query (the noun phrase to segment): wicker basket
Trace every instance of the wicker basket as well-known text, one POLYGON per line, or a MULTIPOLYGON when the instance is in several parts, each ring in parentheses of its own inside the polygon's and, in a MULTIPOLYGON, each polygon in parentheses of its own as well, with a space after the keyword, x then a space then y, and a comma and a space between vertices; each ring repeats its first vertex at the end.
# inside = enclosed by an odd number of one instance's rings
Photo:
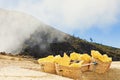
POLYGON ((92 71, 99 73, 106 73, 104 72, 108 71, 109 67, 110 69, 111 62, 103 62, 97 59, 93 58, 92 58, 91 62, 96 62, 98 64, 94 65, 95 64, 91 65, 90 64, 89 70, 92 71))
POLYGON ((57 64, 55 64, 56 69, 56 73, 61 76, 68 77, 74 79, 80 79, 81 80, 82 76, 82 73, 81 68, 74 67, 70 67, 64 66, 57 64))
POLYGON ((56 74, 55 65, 54 63, 46 62, 41 62, 39 63, 41 67, 41 71, 49 73, 56 74))
POLYGON ((85 72, 89 70, 89 65, 86 65, 86 64, 89 64, 90 62, 84 62, 82 67, 81 67, 81 70, 82 72, 85 72), (84 66, 85 65, 85 66, 84 66))

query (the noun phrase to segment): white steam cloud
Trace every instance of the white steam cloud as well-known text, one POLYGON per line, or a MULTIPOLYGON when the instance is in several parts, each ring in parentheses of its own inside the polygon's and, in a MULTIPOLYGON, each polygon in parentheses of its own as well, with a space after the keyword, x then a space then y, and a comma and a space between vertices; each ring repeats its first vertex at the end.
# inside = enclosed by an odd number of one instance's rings
POLYGON ((37 19, 30 15, 23 13, 15 11, 11 11, 2 9, 0 9, 0 52, 4 51, 10 53, 17 53, 21 52, 24 47, 26 47, 26 44, 24 43, 28 43, 29 47, 33 47, 33 46, 37 45, 43 50, 44 48, 44 50, 48 47, 47 45, 51 43, 55 40, 59 42, 66 40, 63 38, 67 37, 65 33, 60 33, 62 32, 55 29, 48 25, 45 25, 45 24, 41 22, 37 19))
POLYGON ((23 14, 25 13, 20 13, 12 11, 1 10, 0 8, 0 51, 4 51, 9 52, 14 51, 18 49, 20 50, 21 47, 22 49, 22 44, 25 40, 26 39, 30 37, 30 33, 31 35, 39 25, 40 27, 40 23, 39 20, 36 19, 28 15, 23 14))
MULTIPOLYGON (((54 26, 55 27, 63 31, 67 32, 71 31, 74 32, 76 30, 84 30, 88 29, 92 27, 97 27, 102 28, 111 27, 109 26, 117 22, 118 20, 117 18, 119 14, 120 1, 118 0, 35 0, 18 0, 15 2, 14 2, 15 0, 11 0, 11 3, 9 0, 9 5, 6 7, 5 8, 13 9, 26 12, 27 13, 31 14, 36 17, 40 19, 41 21, 45 21, 44 22, 54 26)), ((5 0, 5 4, 7 3, 5 0)))

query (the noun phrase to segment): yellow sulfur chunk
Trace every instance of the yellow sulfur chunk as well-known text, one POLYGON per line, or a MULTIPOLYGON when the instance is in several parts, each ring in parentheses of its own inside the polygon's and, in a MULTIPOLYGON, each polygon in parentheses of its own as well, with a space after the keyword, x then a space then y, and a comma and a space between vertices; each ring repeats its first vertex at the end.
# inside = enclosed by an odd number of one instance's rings
POLYGON ((111 62, 112 60, 111 56, 110 58, 109 56, 108 61, 111 62))
POLYGON ((71 67, 81 67, 84 61, 82 61, 78 63, 73 63, 70 65, 68 66, 71 67))
POLYGON ((97 58, 101 57, 102 56, 98 51, 92 50, 91 49, 91 53, 92 57, 97 58))
POLYGON ((74 60, 78 60, 80 55, 77 53, 74 52, 70 54, 70 59, 74 60))
POLYGON ((55 57, 53 55, 51 55, 47 57, 46 58, 50 59, 55 57))
POLYGON ((91 53, 92 57, 98 59, 103 62, 111 62, 112 60, 112 58, 110 58, 106 55, 108 54, 101 55, 98 51, 92 50, 91 53))
POLYGON ((64 66, 69 66, 70 62, 70 60, 68 59, 63 58, 59 59, 57 63, 64 66))
POLYGON ((112 61, 112 58, 109 58, 105 53, 102 57, 102 58, 99 59, 103 62, 108 62, 112 61))
POLYGON ((69 66, 70 62, 68 61, 62 60, 58 63, 61 65, 65 66, 69 66))
POLYGON ((69 56, 67 55, 66 54, 65 52, 62 60, 64 61, 62 62, 69 62, 70 64, 70 60, 71 60, 69 56))
POLYGON ((38 63, 43 62, 54 62, 54 56, 50 55, 50 56, 43 58, 38 59, 38 63))
POLYGON ((57 57, 56 55, 54 59, 55 63, 60 63, 62 59, 63 58, 59 55, 57 55, 57 57))
POLYGON ((46 60, 46 58, 42 58, 37 60, 39 61, 37 62, 42 62, 46 60))
POLYGON ((81 59, 85 61, 86 62, 90 62, 91 58, 88 54, 83 54, 81 57, 81 59))
POLYGON ((75 60, 83 60, 87 62, 90 62, 91 58, 88 54, 80 54, 73 52, 72 54, 71 52, 70 59, 75 60))
POLYGON ((78 60, 82 60, 82 58, 81 58, 83 54, 79 54, 78 59, 78 60))
POLYGON ((69 66, 70 62, 70 57, 65 54, 67 53, 64 53, 64 55, 61 61, 60 65, 67 66, 69 66))
POLYGON ((70 62, 70 60, 69 56, 65 55, 67 54, 65 52, 63 57, 62 57, 58 55, 59 56, 55 56, 55 63, 57 63, 64 66, 69 66, 70 62))
POLYGON ((68 55, 65 53, 64 54, 63 58, 68 59, 70 59, 68 55))

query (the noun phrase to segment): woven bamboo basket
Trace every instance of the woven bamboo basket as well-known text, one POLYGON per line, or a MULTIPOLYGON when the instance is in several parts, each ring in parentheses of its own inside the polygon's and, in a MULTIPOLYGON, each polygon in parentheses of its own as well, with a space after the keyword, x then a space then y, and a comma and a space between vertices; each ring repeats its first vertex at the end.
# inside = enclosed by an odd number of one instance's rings
POLYGON ((82 78, 82 73, 81 68, 75 67, 70 67, 64 66, 57 64, 55 64, 56 69, 56 73, 61 76, 68 77, 74 79, 81 80, 82 78))
POLYGON ((56 74, 55 65, 54 63, 48 62, 41 62, 39 63, 41 67, 41 71, 49 73, 56 74))
POLYGON ((93 58, 92 58, 91 62, 96 62, 98 64, 94 65, 90 65, 89 70, 92 71, 99 73, 103 73, 107 72, 110 67, 111 63, 112 62, 103 62, 97 59, 93 58))
POLYGON ((85 72, 89 70, 89 65, 86 65, 86 64, 89 64, 90 62, 84 62, 82 67, 81 67, 81 70, 82 72, 85 72), (84 66, 85 65, 85 66, 84 66))

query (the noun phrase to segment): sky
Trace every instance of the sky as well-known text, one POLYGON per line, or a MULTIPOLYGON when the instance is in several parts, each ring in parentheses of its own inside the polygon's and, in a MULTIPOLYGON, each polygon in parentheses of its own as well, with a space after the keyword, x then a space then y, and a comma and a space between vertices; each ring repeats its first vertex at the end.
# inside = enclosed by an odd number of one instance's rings
POLYGON ((77 37, 90 41, 90 38, 94 39, 93 40, 93 42, 95 42, 106 45, 120 48, 120 9, 120 0, 0 0, 0 8, 5 9, 18 11, 23 12, 27 14, 31 15, 35 17, 46 24, 50 25, 66 33, 68 33, 77 37))

